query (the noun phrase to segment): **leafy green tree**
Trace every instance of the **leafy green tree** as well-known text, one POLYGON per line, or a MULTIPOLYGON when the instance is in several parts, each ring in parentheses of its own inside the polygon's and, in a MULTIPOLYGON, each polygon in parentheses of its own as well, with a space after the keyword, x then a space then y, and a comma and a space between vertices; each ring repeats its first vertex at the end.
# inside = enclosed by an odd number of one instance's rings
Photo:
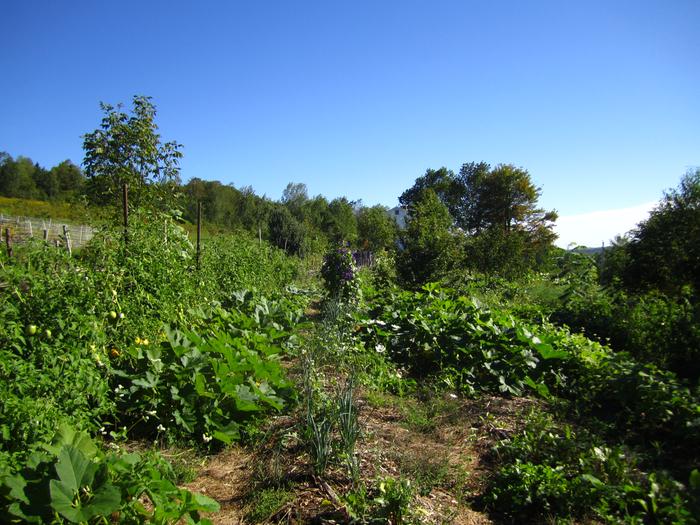
POLYGON ((80 167, 76 165, 69 160, 65 160, 50 170, 51 176, 57 180, 59 193, 58 197, 62 199, 69 199, 82 194, 84 190, 85 181, 85 177, 80 167))
POLYGON ((397 236, 398 232, 396 223, 389 213, 389 209, 385 206, 378 205, 370 207, 365 207, 360 209, 357 219, 358 224, 359 246, 374 252, 378 252, 384 249, 389 250, 393 250, 396 244, 397 236))
POLYGON ((632 288, 641 289, 656 289, 672 295, 678 295, 684 286, 692 286, 695 291, 700 290, 700 168, 686 174, 682 179, 678 188, 669 190, 661 202, 651 213, 648 219, 639 224, 638 228, 632 232, 630 241, 627 247, 629 263, 624 273, 625 283, 632 288))
POLYGON ((306 230, 304 224, 298 221, 292 214, 286 206, 277 204, 270 213, 268 223, 270 242, 290 254, 304 255, 306 239, 306 230))
POLYGON ((357 222, 352 203, 348 201, 344 196, 331 201, 328 207, 324 228, 329 240, 335 243, 340 243, 344 242, 355 243, 357 236, 357 222))
POLYGON ((536 206, 542 190, 535 186, 526 170, 510 165, 501 164, 492 169, 485 163, 469 163, 462 166, 458 179, 458 184, 461 188, 460 195, 460 202, 456 216, 456 223, 467 232, 476 233, 495 227, 507 232, 520 228, 534 233, 541 228, 551 229, 551 223, 558 217, 554 211, 546 212, 536 206))
POLYGON ((4 154, 4 157, 0 159, 0 194, 9 197, 31 199, 42 198, 42 191, 37 187, 35 180, 35 176, 37 169, 41 169, 30 159, 26 157, 20 156, 13 160, 8 154, 4 154))
POLYGON ((403 192, 399 199, 400 204, 404 207, 409 208, 422 198, 424 190, 430 189, 435 192, 440 199, 447 207, 451 214, 455 216, 461 197, 463 190, 460 185, 453 172, 444 167, 437 170, 427 169, 424 175, 417 178, 413 186, 403 192))
POLYGON ((309 199, 306 185, 302 183, 297 183, 289 182, 283 192, 281 201, 297 219, 303 221, 303 215, 302 208, 309 199))
POLYGON ((397 268, 402 279, 408 283, 419 284, 439 278, 448 268, 455 255, 456 241, 451 231, 452 221, 448 210, 432 189, 426 189, 411 207, 407 226, 402 236, 403 249, 397 260, 397 268))
POLYGON ((148 96, 133 96, 131 115, 124 112, 120 104, 116 107, 103 103, 99 104, 104 113, 100 128, 84 136, 83 146, 85 153, 83 164, 88 181, 89 194, 93 201, 101 204, 118 202, 118 196, 124 183, 129 184, 130 198, 134 204, 147 203, 170 206, 168 200, 179 183, 179 160, 182 156, 181 145, 175 142, 162 142, 155 121, 156 109, 148 96))
POLYGON ((500 164, 493 168, 485 162, 475 163, 463 163, 458 175, 447 169, 429 170, 415 181, 414 185, 403 193, 398 200, 402 205, 410 207, 425 189, 432 189, 448 209, 455 225, 470 234, 476 234, 495 227, 508 232, 519 228, 551 239, 552 223, 558 218, 555 211, 546 212, 536 206, 542 190, 535 186, 526 170, 507 164, 500 164))
POLYGON ((491 273, 512 273, 544 264, 556 238, 552 227, 557 215, 555 211, 546 211, 536 206, 542 190, 534 185, 527 170, 501 163, 493 168, 485 162, 463 164, 458 175, 444 168, 437 170, 428 170, 424 176, 418 178, 413 187, 405 191, 400 198, 400 203, 409 205, 426 189, 432 190, 449 211, 453 224, 466 232, 467 258, 465 262, 467 266, 491 273))

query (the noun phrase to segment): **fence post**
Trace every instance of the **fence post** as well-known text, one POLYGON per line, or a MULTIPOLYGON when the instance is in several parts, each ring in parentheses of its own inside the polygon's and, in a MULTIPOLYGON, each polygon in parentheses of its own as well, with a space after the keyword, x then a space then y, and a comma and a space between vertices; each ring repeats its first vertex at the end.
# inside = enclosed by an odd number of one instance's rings
POLYGON ((5 238, 8 257, 11 258, 13 255, 12 242, 10 228, 6 226, 5 231, 5 238))
POLYGON ((201 216, 202 206, 201 202, 197 202, 197 229, 196 252, 196 267, 198 271, 200 267, 201 246, 200 248, 201 236, 201 216))
POLYGON ((123 209, 124 234, 124 241, 125 247, 128 243, 128 185, 124 182, 123 187, 122 201, 123 209))
POLYGON ((49 229, 45 228, 43 230, 43 240, 46 242, 48 242, 48 230, 49 229))
POLYGON ((70 257, 71 255, 72 257, 72 250, 70 237, 70 233, 66 225, 63 225, 63 230, 66 246, 67 251, 70 257))
POLYGON ((30 219, 27 220, 27 221, 29 229, 29 237, 32 238, 33 238, 33 232, 32 223, 30 219))

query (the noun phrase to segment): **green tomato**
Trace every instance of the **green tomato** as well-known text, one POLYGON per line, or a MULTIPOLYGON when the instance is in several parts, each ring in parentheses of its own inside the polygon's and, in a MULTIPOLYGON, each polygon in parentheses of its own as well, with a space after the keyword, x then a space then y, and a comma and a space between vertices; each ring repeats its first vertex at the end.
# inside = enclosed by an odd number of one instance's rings
POLYGON ((50 339, 52 337, 52 333, 50 329, 46 329, 44 332, 44 336, 46 339, 50 339))
POLYGON ((27 325, 25 329, 25 331, 26 335, 31 336, 32 336, 36 335, 37 331, 37 326, 35 325, 27 325))
POLYGON ((115 320, 117 317, 117 313, 113 310, 109 312, 109 318, 115 320))

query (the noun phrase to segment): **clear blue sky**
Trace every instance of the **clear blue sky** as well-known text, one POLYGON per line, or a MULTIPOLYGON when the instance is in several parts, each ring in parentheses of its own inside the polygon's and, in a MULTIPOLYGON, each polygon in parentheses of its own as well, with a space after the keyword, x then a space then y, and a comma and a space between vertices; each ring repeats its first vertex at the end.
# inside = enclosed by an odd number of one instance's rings
POLYGON ((6 0, 2 7, 3 29, 0 35, 0 151, 27 156, 48 167, 66 158, 82 161, 82 135, 100 125, 99 101, 129 103, 133 94, 151 95, 159 111, 157 118, 163 138, 184 143, 183 180, 195 177, 254 187, 257 193, 278 199, 287 182, 306 182, 310 193, 394 205, 398 195, 429 167, 457 169, 464 162, 511 163, 526 168, 543 191, 540 203, 565 215, 636 206, 658 199, 664 189, 676 186, 683 172, 700 161, 700 0, 620 1, 327 1, 309 2, 60 1, 6 0))

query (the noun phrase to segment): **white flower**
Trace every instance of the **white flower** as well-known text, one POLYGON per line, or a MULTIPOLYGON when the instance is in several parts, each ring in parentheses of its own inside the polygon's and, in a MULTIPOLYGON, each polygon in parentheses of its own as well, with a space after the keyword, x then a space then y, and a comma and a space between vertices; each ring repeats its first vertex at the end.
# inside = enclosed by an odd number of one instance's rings
POLYGON ((202 433, 202 438, 205 443, 206 443, 210 442, 213 438, 205 433, 203 435, 202 433))
POLYGON ((159 424, 157 428, 157 431, 159 432, 163 432, 167 429, 161 424, 159 424))
POLYGON ((458 396, 456 394, 452 393, 451 394, 450 392, 449 397, 453 399, 457 399, 458 396))
POLYGON ((146 411, 146 414, 149 416, 156 416, 156 411, 154 410, 150 410, 152 411, 146 411))
POLYGON ((379 353, 381 353, 385 352, 386 349, 384 345, 380 343, 379 343, 375 346, 375 350, 379 353))

